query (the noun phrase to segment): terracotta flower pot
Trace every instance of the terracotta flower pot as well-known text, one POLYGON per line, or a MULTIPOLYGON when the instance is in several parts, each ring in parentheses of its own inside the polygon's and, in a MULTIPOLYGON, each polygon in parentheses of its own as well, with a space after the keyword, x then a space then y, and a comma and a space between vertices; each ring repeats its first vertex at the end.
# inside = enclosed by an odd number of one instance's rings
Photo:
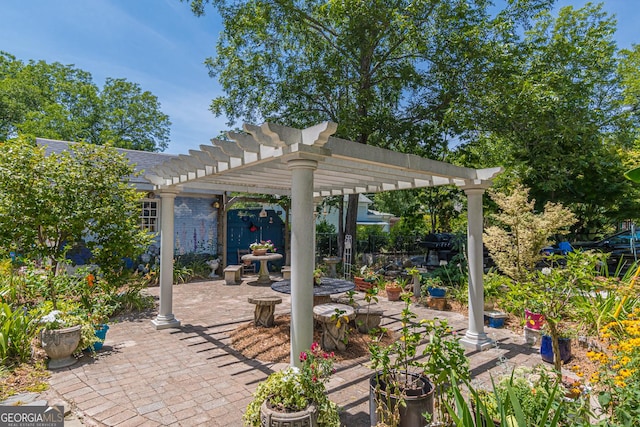
POLYGON ((268 250, 266 249, 253 249, 252 251, 253 255, 258 256, 266 255, 266 254, 268 250))
POLYGON ((385 288, 387 295, 387 297, 389 301, 399 301, 400 299, 400 295, 402 291, 402 288, 398 287, 387 287, 385 288))

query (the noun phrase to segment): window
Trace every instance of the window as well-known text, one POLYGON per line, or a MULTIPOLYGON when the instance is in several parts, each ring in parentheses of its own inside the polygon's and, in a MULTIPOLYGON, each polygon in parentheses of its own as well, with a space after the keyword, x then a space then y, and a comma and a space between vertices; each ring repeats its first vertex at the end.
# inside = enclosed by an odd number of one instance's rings
POLYGON ((140 224, 142 228, 151 232, 155 232, 158 231, 158 201, 150 200, 143 200, 140 218, 140 224))

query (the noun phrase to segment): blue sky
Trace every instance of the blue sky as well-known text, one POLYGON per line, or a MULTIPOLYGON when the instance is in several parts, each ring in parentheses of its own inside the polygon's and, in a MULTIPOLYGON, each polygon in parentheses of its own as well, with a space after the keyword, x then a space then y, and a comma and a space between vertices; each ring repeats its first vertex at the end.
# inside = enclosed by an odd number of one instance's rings
MULTIPOLYGON (((210 7, 207 16, 198 18, 191 13, 188 4, 173 0, 1 0, 0 50, 7 51, 25 62, 31 59, 71 64, 92 74, 95 83, 101 87, 106 77, 123 78, 138 84, 158 97, 163 112, 170 116, 172 123, 168 153, 187 153, 227 130, 225 117, 216 118, 208 109, 211 100, 222 93, 215 80, 209 77, 203 61, 215 53, 215 44, 221 27, 219 19, 210 7)), ((604 8, 608 13, 616 15, 618 22, 617 42, 621 48, 630 48, 633 43, 640 43, 640 38, 637 26, 640 21, 640 2, 636 0, 604 0, 604 8)), ((587 1, 573 0, 560 0, 559 5, 583 6, 587 1)))

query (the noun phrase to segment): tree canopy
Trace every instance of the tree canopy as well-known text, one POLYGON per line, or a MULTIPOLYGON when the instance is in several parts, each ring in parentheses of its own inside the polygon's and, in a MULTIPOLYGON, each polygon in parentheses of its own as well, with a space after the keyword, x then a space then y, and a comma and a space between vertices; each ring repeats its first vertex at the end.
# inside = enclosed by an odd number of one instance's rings
MULTIPOLYGON (((536 13, 550 5, 553 0, 531 0, 508 2, 505 9, 493 15, 491 2, 480 0, 457 2, 442 0, 368 0, 325 1, 263 0, 234 1, 216 0, 190 0, 195 14, 203 14, 208 3, 216 7, 223 20, 224 28, 217 46, 217 55, 205 61, 212 77, 216 77, 226 94, 212 100, 211 109, 217 115, 226 115, 231 126, 236 120, 255 121, 270 121, 294 127, 306 127, 327 119, 338 123, 337 136, 359 142, 436 158, 451 139, 460 134, 463 122, 451 113, 456 105, 467 98, 470 89, 482 76, 496 51, 495 45, 510 33, 501 29, 508 20, 511 29, 518 29, 536 13)), ((357 197, 349 197, 345 232, 355 236, 357 197)))
MULTIPOLYGON (((338 136, 364 143, 475 167, 506 166, 503 182, 516 181, 530 188, 540 210, 548 201, 564 203, 579 219, 573 231, 584 234, 636 215, 638 193, 622 174, 636 163, 632 150, 640 140, 638 114, 639 48, 619 52, 613 38, 616 21, 591 2, 579 10, 568 6, 551 15, 552 0, 534 0, 500 3, 501 8, 483 0, 458 2, 447 0, 395 1, 324 0, 302 1, 288 0, 188 0, 195 14, 205 13, 207 3, 217 8, 225 26, 217 47, 217 55, 205 61, 211 73, 220 83, 226 93, 212 101, 211 110, 234 121, 272 121, 301 128, 327 119, 338 123, 338 136)), ((347 226, 356 219, 347 215, 347 226)))
POLYGON ((72 66, 33 60, 25 64, 8 53, 0 51, 0 142, 15 137, 19 134, 27 134, 38 137, 71 141, 82 141, 99 145, 110 144, 117 147, 149 151, 162 151, 168 146, 170 119, 161 110, 156 96, 141 89, 139 85, 123 79, 108 78, 101 90, 93 83, 91 74, 72 66))
POLYGON ((638 121, 627 106, 635 103, 633 86, 640 78, 639 69, 623 65, 633 63, 633 56, 629 51, 621 57, 613 40, 616 20, 602 12, 601 6, 589 4, 582 9, 562 8, 556 18, 548 12, 540 14, 533 27, 524 34, 522 41, 505 47, 504 63, 511 72, 504 74, 490 73, 475 95, 476 110, 470 114, 477 126, 461 151, 464 163, 475 165, 500 164, 507 168, 506 179, 519 181, 529 188, 540 210, 546 202, 561 202, 579 217, 574 231, 584 235, 626 218, 637 216, 637 193, 623 175, 630 160, 628 151, 638 139, 638 121))
POLYGON ((126 256, 134 259, 145 250, 150 241, 149 233, 139 227, 139 193, 126 182, 134 171, 127 158, 113 148, 86 144, 72 144, 69 151, 46 155, 44 147, 38 147, 23 137, 0 144, 0 250, 7 252, 11 250, 26 257, 49 260, 54 266, 73 246, 82 244, 92 252, 91 262, 100 266, 103 273, 111 277, 118 275, 126 256))

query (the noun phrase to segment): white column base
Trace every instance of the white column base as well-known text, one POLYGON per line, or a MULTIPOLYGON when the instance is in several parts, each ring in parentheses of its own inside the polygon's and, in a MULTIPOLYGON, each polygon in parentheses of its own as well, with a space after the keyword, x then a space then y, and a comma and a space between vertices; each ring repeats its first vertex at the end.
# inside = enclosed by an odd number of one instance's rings
POLYGON ((488 349, 494 346, 495 342, 489 338, 486 334, 482 333, 480 334, 467 331, 464 337, 459 342, 467 348, 471 348, 477 350, 483 351, 488 349))
POLYGON ((173 328, 178 328, 181 326, 181 322, 172 315, 170 316, 163 316, 159 315, 151 321, 152 324, 156 330, 159 330, 173 328))

